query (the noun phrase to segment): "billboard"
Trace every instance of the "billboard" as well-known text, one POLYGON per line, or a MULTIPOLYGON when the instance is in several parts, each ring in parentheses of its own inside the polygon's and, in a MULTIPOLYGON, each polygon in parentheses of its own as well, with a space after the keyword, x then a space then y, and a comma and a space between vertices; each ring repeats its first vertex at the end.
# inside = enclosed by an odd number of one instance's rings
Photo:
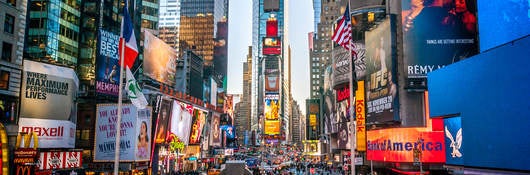
MULTIPOLYGON (((144 109, 138 109, 131 104, 122 104, 120 147, 120 161, 146 161, 150 159, 151 147, 150 141, 151 129, 151 115, 152 109, 148 107, 144 109)), ((117 108, 118 108, 117 104, 98 104, 97 107, 96 116, 94 156, 94 161, 104 162, 105 161, 113 161, 115 156, 116 129, 116 125, 118 113, 117 108)))
POLYGON ((349 74, 351 70, 350 64, 352 55, 348 50, 344 48, 339 46, 340 47, 334 47, 332 50, 333 80, 332 79, 333 85, 335 89, 342 85, 347 84, 348 84, 350 79, 349 74))
POLYGON ((19 118, 18 131, 28 133, 34 132, 38 137, 38 148, 75 148, 76 125, 70 121, 60 120, 41 119, 27 118, 19 118))
POLYGON ((280 0, 264 0, 263 3, 264 11, 267 12, 275 11, 279 11, 280 4, 280 0))
POLYGON ((81 168, 82 166, 82 152, 78 151, 74 151, 68 152, 60 151, 62 152, 40 152, 39 160, 37 166, 39 170, 50 170, 55 169, 53 170, 62 169, 81 168))
POLYGON ((366 151, 366 120, 365 116, 366 112, 365 110, 364 85, 364 81, 358 81, 357 84, 358 89, 356 90, 355 107, 355 116, 356 128, 355 132, 357 133, 356 136, 356 142, 357 150, 360 151, 366 151))
POLYGON ((200 144, 200 140, 202 132, 204 125, 205 125, 207 112, 198 109, 194 109, 193 113, 193 117, 191 131, 190 135, 189 144, 200 144))
MULTIPOLYGON (((403 48, 404 50, 404 65, 408 78, 422 78, 426 77, 427 73, 471 56, 478 53, 477 38, 477 32, 476 28, 477 24, 477 20, 474 14, 476 13, 476 0, 447 0, 442 3, 434 3, 435 1, 426 2, 410 0, 403 0, 402 5, 403 48)), ((507 33, 507 31, 494 28, 500 32, 507 33)), ((490 5, 492 3, 484 2, 490 5)))
POLYGON ((118 50, 119 40, 119 35, 106 31, 102 29, 98 29, 98 36, 96 62, 96 92, 98 93, 116 96, 118 96, 119 86, 119 80, 120 70, 118 50))
POLYGON ((79 85, 79 81, 76 74, 73 69, 26 60, 24 60, 21 93, 21 97, 20 118, 36 118, 41 119, 64 120, 76 121, 77 117, 76 98, 79 85))
POLYGON ((366 97, 366 119, 368 123, 379 122, 384 122, 397 120, 398 116, 398 111, 397 88, 395 74, 393 63, 391 44, 392 44, 391 29, 391 22, 389 18, 387 18, 374 29, 370 31, 365 32, 366 54, 366 97))
POLYGON ((354 50, 356 54, 353 55, 354 59, 355 71, 357 80, 364 80, 366 77, 366 50, 365 46, 364 41, 360 42, 357 42, 357 41, 353 43, 354 47, 354 50))
POLYGON ((146 31, 144 34, 144 52, 143 73, 147 76, 161 83, 163 83, 172 87, 175 85, 176 75, 177 59, 177 54, 175 50, 170 46, 165 43, 165 42, 146 31))
POLYGON ((464 144, 463 140, 463 136, 462 125, 461 117, 454 117, 450 118, 446 118, 443 120, 444 124, 445 140, 445 146, 447 150, 445 154, 446 160, 446 164, 453 165, 464 165, 464 155, 466 155, 462 146, 464 144))
POLYGON ((281 39, 278 37, 267 37, 263 38, 263 55, 281 55, 281 39))
POLYGON ((265 75, 265 91, 270 92, 278 92, 279 90, 280 81, 279 78, 280 78, 279 75, 265 75))
POLYGON ((224 125, 220 127, 220 128, 223 134, 224 132, 223 139, 223 143, 224 147, 233 148, 237 148, 237 144, 235 139, 236 135, 236 133, 235 128, 231 125, 224 125))
POLYGON ((210 95, 210 104, 215 105, 213 106, 217 106, 218 99, 217 94, 218 90, 217 83, 213 78, 210 78, 211 87, 210 90, 211 90, 210 95))
MULTIPOLYGON (((478 11, 478 21, 480 45, 480 53, 498 46, 523 37, 530 35, 530 27, 520 27, 523 26, 530 26, 530 14, 529 16, 530 3, 526 1, 513 1, 477 1, 478 11)), ((465 5, 471 6, 473 1, 469 2, 465 5)))
POLYGON ((269 18, 266 22, 266 37, 277 37, 278 35, 278 22, 276 18, 269 18))
POLYGON ((179 139, 182 142, 186 145, 188 144, 191 127, 192 118, 190 113, 180 104, 181 103, 173 99, 173 102, 170 123, 170 132, 176 135, 179 139))
POLYGON ((264 125, 264 133, 267 135, 275 135, 280 134, 280 128, 281 124, 279 116, 279 106, 280 108, 279 99, 279 94, 266 94, 264 100, 265 100, 264 109, 265 116, 264 125))
POLYGON ((210 145, 213 146, 221 146, 221 142, 220 135, 221 137, 220 122, 220 114, 218 113, 213 112, 212 115, 210 138, 210 145))
POLYGON ((329 65, 325 68, 324 73, 324 86, 323 84, 324 90, 323 108, 324 124, 324 132, 326 133, 330 133, 335 132, 337 131, 336 127, 334 130, 332 124, 335 114, 335 94, 333 89, 332 76, 332 67, 333 66, 329 65))
POLYGON ((158 115, 156 127, 155 142, 156 143, 164 143, 166 140, 168 129, 168 122, 170 121, 171 113, 172 107, 171 109, 172 102, 171 100, 163 99, 161 103, 158 115))
POLYGON ((390 128, 392 129, 371 130, 367 132, 367 160, 391 162, 414 162, 414 151, 421 151, 421 162, 428 163, 445 163, 445 156, 444 133, 440 131, 428 131, 424 128, 390 128))

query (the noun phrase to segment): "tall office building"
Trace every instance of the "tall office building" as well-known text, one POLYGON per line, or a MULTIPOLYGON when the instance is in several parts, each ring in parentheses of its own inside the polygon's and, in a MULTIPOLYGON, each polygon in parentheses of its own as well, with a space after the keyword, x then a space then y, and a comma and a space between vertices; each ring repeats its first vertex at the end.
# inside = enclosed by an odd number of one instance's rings
MULTIPOLYGON (((266 117, 265 106, 270 104, 272 100, 274 105, 279 104, 278 114, 271 118, 278 118, 277 123, 273 125, 278 127, 280 131, 275 131, 266 135, 272 136, 276 139, 281 138, 284 140, 286 132, 289 128, 289 117, 285 109, 289 96, 289 92, 285 92, 287 87, 284 83, 289 80, 286 73, 289 72, 288 63, 288 41, 286 21, 286 8, 287 0, 253 0, 253 14, 252 47, 253 51, 252 94, 252 104, 251 121, 253 127, 257 126, 258 118, 261 114, 266 117), (273 85, 276 87, 269 87, 273 85)), ((258 130, 258 128, 252 128, 252 130, 258 130)), ((267 120, 264 124, 267 125, 267 120)))
POLYGON ((252 66, 252 48, 250 45, 248 48, 247 60, 243 64, 243 92, 241 95, 241 102, 237 105, 239 105, 239 109, 236 109, 239 115, 234 117, 236 117, 236 127, 238 130, 238 132, 249 131, 251 131, 251 119, 250 115, 251 107, 250 103, 251 97, 251 89, 252 80, 251 82, 252 66), (239 127, 238 128, 237 123, 239 123, 239 127))
POLYGON ((301 111, 299 104, 297 103, 298 102, 293 100, 292 105, 292 110, 291 135, 290 134, 292 141, 293 145, 295 143, 299 145, 302 144, 302 140, 304 139, 303 131, 302 122, 305 118, 301 111))
POLYGON ((314 31, 312 38, 309 39, 313 41, 312 49, 310 51, 310 77, 311 87, 310 98, 318 98, 321 94, 320 89, 323 85, 323 75, 325 67, 332 63, 331 56, 332 45, 331 37, 333 34, 333 27, 336 20, 342 15, 343 9, 341 11, 341 3, 345 3, 339 0, 335 1, 326 1, 314 0, 313 5, 315 16, 314 15, 316 31, 314 31))
MULTIPOLYGON (((0 3, 0 10, 2 13, 0 16, 0 22, 4 25, 0 25, 0 52, 1 52, 0 59, 0 122, 5 125, 16 124, 19 111, 20 86, 21 84, 21 74, 23 55, 24 36, 25 36, 26 13, 27 6, 26 1, 8 0, 2 0, 0 3)), ((8 127, 7 133, 13 133, 19 128, 13 127, 8 127)), ((9 138, 14 139, 15 137, 9 138)))
POLYGON ((179 38, 180 12, 180 0, 161 0, 160 3, 159 24, 158 28, 159 32, 159 38, 163 40, 164 42, 172 47, 179 53, 180 50, 179 45, 179 38))

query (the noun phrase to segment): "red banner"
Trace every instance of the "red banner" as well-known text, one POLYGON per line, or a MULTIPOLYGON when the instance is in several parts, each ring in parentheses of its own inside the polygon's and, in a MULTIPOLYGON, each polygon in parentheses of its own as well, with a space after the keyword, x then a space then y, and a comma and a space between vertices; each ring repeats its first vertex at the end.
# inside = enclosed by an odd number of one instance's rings
POLYGON ((58 169, 77 168, 81 167, 82 163, 82 153, 80 152, 42 152, 40 153, 39 162, 39 170, 58 169))

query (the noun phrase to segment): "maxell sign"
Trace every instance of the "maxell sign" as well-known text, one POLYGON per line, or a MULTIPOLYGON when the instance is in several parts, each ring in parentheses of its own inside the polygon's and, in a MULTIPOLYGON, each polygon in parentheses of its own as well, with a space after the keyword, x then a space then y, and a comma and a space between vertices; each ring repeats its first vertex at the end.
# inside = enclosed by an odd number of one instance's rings
POLYGON ((19 132, 23 132, 28 133, 34 132, 38 136, 39 144, 39 148, 75 148, 75 136, 76 128, 75 124, 69 121, 61 120, 35 119, 29 118, 19 118, 19 132))

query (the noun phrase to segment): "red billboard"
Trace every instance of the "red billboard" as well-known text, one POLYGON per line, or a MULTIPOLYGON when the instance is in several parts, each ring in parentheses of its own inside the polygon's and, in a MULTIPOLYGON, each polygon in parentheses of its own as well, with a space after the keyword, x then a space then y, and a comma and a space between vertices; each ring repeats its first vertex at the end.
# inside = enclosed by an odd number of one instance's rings
POLYGON ((280 55, 281 53, 281 41, 279 37, 266 37, 264 38, 263 39, 263 55, 280 55))
POLYGON ((267 20, 266 25, 266 36, 269 37, 277 37, 278 33, 278 22, 276 18, 271 18, 267 20))
POLYGON ((384 129, 367 131, 367 160, 383 161, 388 162, 414 162, 414 152, 421 152, 420 156, 421 162, 428 163, 445 163, 445 155, 444 132, 438 131, 429 131, 429 129, 423 128, 393 128, 391 129, 384 129))

